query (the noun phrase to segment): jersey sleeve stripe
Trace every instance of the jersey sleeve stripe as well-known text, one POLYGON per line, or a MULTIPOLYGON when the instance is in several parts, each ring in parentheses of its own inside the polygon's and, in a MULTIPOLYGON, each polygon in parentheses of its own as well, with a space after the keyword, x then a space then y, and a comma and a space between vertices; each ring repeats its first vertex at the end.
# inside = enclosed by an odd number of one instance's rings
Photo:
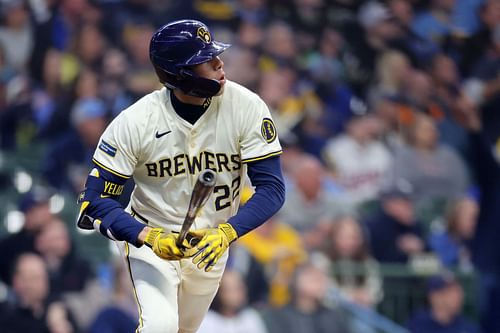
POLYGON ((279 151, 270 153, 269 153, 265 155, 260 156, 242 160, 241 163, 247 163, 256 161, 261 160, 274 156, 280 155, 282 152, 282 150, 279 151))
POLYGON ((94 158, 91 160, 100 167, 105 170, 113 174, 122 178, 127 179, 131 178, 131 176, 129 176, 122 174, 107 167, 103 165, 103 164, 99 162, 94 158))

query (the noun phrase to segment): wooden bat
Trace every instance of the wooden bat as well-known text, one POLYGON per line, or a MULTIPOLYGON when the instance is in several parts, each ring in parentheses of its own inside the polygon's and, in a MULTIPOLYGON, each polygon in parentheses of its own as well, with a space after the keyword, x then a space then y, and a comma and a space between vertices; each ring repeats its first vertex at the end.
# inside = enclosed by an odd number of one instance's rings
MULTIPOLYGON (((183 242, 186 238, 195 218, 208 199, 212 192, 216 183, 216 174, 213 170, 209 169, 205 169, 200 173, 192 191, 188 209, 179 234, 176 245, 181 248, 183 248, 183 242)), ((194 239, 189 241, 196 241, 194 239)))

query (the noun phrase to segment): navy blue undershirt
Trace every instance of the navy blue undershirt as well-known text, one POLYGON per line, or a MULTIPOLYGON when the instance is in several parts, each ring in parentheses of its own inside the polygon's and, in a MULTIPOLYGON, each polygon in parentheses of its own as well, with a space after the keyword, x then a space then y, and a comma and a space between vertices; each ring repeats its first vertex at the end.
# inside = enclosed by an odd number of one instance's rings
POLYGON ((248 167, 248 175, 253 186, 255 186, 255 192, 245 205, 241 207, 236 215, 230 218, 228 222, 233 226, 239 236, 243 235, 259 226, 265 222, 279 210, 283 204, 285 199, 285 187, 281 169, 279 156, 275 156, 258 161, 247 163, 248 167))
POLYGON ((187 104, 180 101, 175 95, 171 89, 170 92, 170 96, 172 105, 175 111, 179 116, 193 125, 204 113, 208 108, 210 104, 211 100, 210 98, 206 99, 205 103, 203 105, 199 105, 187 104))

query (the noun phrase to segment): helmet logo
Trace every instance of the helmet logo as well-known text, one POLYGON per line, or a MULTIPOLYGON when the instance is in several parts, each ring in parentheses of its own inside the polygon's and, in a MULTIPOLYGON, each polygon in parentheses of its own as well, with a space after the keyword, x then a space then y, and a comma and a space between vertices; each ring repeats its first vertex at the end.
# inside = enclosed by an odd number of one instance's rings
POLYGON ((205 43, 210 43, 211 41, 211 36, 210 34, 205 27, 199 27, 197 30, 197 36, 201 38, 205 43))

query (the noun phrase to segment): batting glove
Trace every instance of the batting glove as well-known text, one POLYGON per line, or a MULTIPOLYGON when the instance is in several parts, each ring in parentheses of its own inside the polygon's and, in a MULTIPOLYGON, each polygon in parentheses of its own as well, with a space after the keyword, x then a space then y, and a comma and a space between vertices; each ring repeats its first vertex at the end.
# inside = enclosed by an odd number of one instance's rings
POLYGON ((222 223, 217 228, 201 229, 190 232, 191 236, 200 239, 194 248, 198 252, 194 253, 193 262, 199 269, 203 269, 207 272, 211 270, 232 242, 236 240, 239 237, 233 227, 228 223, 222 223))
POLYGON ((177 246, 176 243, 178 237, 178 233, 166 233, 163 228, 151 228, 147 233, 144 240, 144 244, 151 248, 156 255, 163 259, 170 260, 177 260, 193 256, 193 253, 189 251, 192 247, 186 240, 183 242, 184 248, 182 249, 177 246))

